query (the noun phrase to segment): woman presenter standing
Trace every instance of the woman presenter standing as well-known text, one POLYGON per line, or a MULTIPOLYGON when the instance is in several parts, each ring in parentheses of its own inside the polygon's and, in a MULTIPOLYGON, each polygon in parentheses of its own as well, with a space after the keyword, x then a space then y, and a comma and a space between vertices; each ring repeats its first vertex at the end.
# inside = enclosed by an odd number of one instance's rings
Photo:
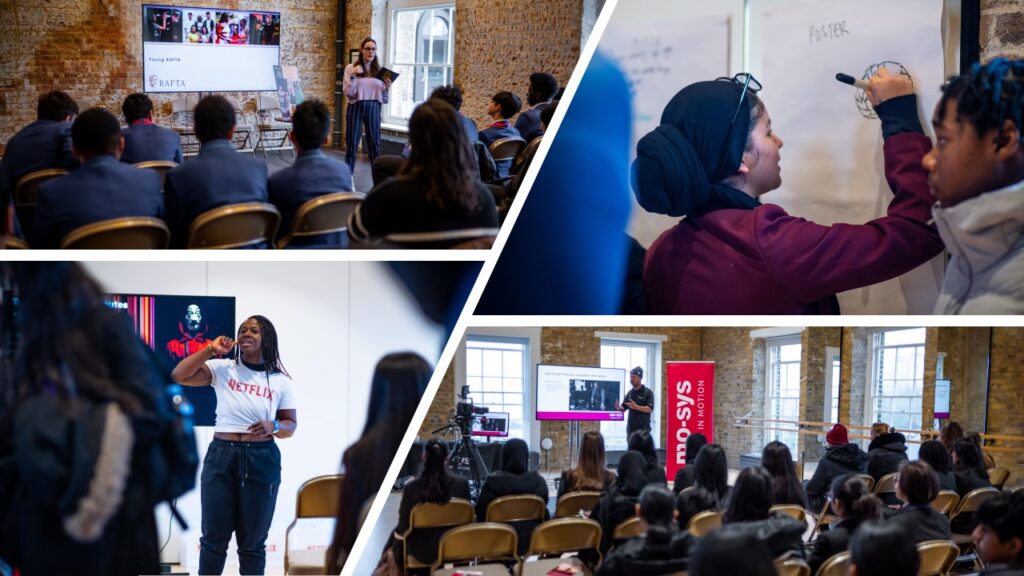
POLYGON ((371 164, 380 154, 381 124, 381 105, 388 103, 391 81, 377 78, 381 68, 376 54, 377 44, 372 38, 367 37, 361 42, 359 59, 344 70, 343 87, 348 103, 346 118, 346 161, 353 173, 358 146, 364 125, 367 133, 366 150, 371 164))
POLYGON ((215 433, 204 460, 201 478, 202 529, 199 574, 222 574, 232 533, 236 534, 240 574, 264 574, 266 558, 265 544, 273 516, 281 475, 280 452, 273 439, 291 437, 296 430, 297 418, 290 377, 283 367, 279 356, 277 332, 266 317, 256 315, 245 320, 239 328, 236 341, 226 336, 219 336, 205 348, 187 357, 176 366, 171 375, 174 381, 187 386, 213 386, 217 400, 215 433), (221 358, 234 350, 233 358, 221 358))

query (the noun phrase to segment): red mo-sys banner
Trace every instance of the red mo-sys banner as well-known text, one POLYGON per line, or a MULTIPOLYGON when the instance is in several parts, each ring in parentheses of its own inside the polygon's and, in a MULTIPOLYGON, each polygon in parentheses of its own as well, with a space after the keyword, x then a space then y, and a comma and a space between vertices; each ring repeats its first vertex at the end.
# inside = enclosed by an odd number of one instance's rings
POLYGON ((697 433, 704 434, 709 444, 714 442, 713 406, 714 376, 714 362, 667 362, 668 392, 668 412, 666 448, 667 478, 673 479, 679 469, 685 466, 686 458, 686 440, 690 434, 697 433))

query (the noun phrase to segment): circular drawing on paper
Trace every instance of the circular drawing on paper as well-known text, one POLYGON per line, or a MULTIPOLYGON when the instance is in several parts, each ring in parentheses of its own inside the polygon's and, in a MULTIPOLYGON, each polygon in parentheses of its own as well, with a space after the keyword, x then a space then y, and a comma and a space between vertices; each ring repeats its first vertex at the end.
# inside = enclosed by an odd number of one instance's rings
MULTIPOLYGON (((898 62, 892 61, 883 61, 867 67, 861 79, 867 80, 873 76, 880 67, 886 67, 892 74, 898 73, 909 78, 913 84, 913 78, 904 66, 898 62)), ((858 108, 860 112, 865 118, 876 120, 877 116, 865 90, 858 90, 855 97, 858 108)))

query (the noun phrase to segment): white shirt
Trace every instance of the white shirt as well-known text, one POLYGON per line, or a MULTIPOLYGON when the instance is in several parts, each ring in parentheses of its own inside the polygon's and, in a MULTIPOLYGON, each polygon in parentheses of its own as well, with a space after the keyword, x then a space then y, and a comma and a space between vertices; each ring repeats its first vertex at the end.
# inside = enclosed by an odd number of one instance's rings
POLYGON ((205 363, 212 373, 211 385, 215 391, 217 402, 214 432, 247 433, 250 425, 261 420, 274 420, 278 410, 295 409, 295 403, 291 388, 291 379, 283 374, 252 370, 240 362, 229 359, 213 359, 205 363))

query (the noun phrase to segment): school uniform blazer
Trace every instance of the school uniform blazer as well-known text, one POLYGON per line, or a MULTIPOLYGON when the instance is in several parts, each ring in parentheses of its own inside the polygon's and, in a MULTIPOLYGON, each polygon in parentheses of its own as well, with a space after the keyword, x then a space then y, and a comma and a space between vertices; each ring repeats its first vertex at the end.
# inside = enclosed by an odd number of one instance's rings
POLYGON ((478 128, 475 122, 460 112, 457 112, 460 122, 465 130, 470 142, 474 142, 478 140, 478 128))
POLYGON ((532 108, 520 114, 515 123, 515 127, 525 140, 529 142, 538 136, 543 135, 543 131, 540 118, 542 110, 550 103, 545 102, 537 104, 532 108))
POLYGON ((125 147, 120 159, 122 163, 134 164, 139 162, 160 160, 171 161, 182 164, 181 136, 173 130, 150 123, 137 123, 123 129, 122 134, 125 141, 125 147))
POLYGON ((506 138, 513 137, 520 138, 521 134, 514 126, 510 125, 506 127, 496 127, 491 125, 479 132, 479 140, 489 147, 494 141, 506 138))
POLYGON ((901 509, 886 520, 887 523, 899 525, 904 531, 912 536, 915 544, 930 540, 950 540, 952 535, 948 518, 929 506, 912 507, 908 506, 901 509))
POLYGON ((23 128, 7 142, 2 164, 8 176, 12 193, 18 180, 29 173, 44 169, 59 168, 70 170, 77 168, 79 163, 73 156, 70 132, 72 123, 49 120, 37 120, 23 128))
MULTIPOLYGON (((300 206, 307 201, 322 195, 340 192, 349 192, 353 190, 352 175, 347 164, 328 156, 320 149, 301 151, 292 166, 274 173, 269 179, 268 190, 269 200, 279 209, 282 218, 278 236, 285 236, 291 228, 294 216, 300 206)), ((289 243, 289 246, 300 246, 339 245, 347 242, 347 236, 343 231, 326 237, 306 239, 298 238, 289 243)))
POLYGON ((104 155, 92 159, 76 171, 45 183, 40 188, 32 233, 31 245, 35 248, 57 248, 62 238, 74 229, 87 224, 109 219, 132 216, 163 218, 163 201, 159 177, 155 172, 136 168, 119 162, 114 156, 104 155))
POLYGON ((189 226, 196 216, 208 210, 230 204, 267 201, 267 167, 264 162, 238 153, 230 141, 219 139, 204 143, 198 156, 179 167, 169 171, 166 176, 165 195, 167 220, 172 232, 172 244, 176 247, 184 247, 189 226))
POLYGON ((884 143, 885 176, 894 194, 886 215, 862 225, 838 224, 826 227, 789 214, 778 205, 764 204, 751 210, 725 209, 687 218, 661 235, 648 249, 644 267, 644 282, 650 314, 839 314, 836 293, 880 282, 900 275, 930 260, 944 248, 935 227, 928 225, 932 201, 921 160, 931 147, 931 142, 923 133, 892 134, 884 143))

